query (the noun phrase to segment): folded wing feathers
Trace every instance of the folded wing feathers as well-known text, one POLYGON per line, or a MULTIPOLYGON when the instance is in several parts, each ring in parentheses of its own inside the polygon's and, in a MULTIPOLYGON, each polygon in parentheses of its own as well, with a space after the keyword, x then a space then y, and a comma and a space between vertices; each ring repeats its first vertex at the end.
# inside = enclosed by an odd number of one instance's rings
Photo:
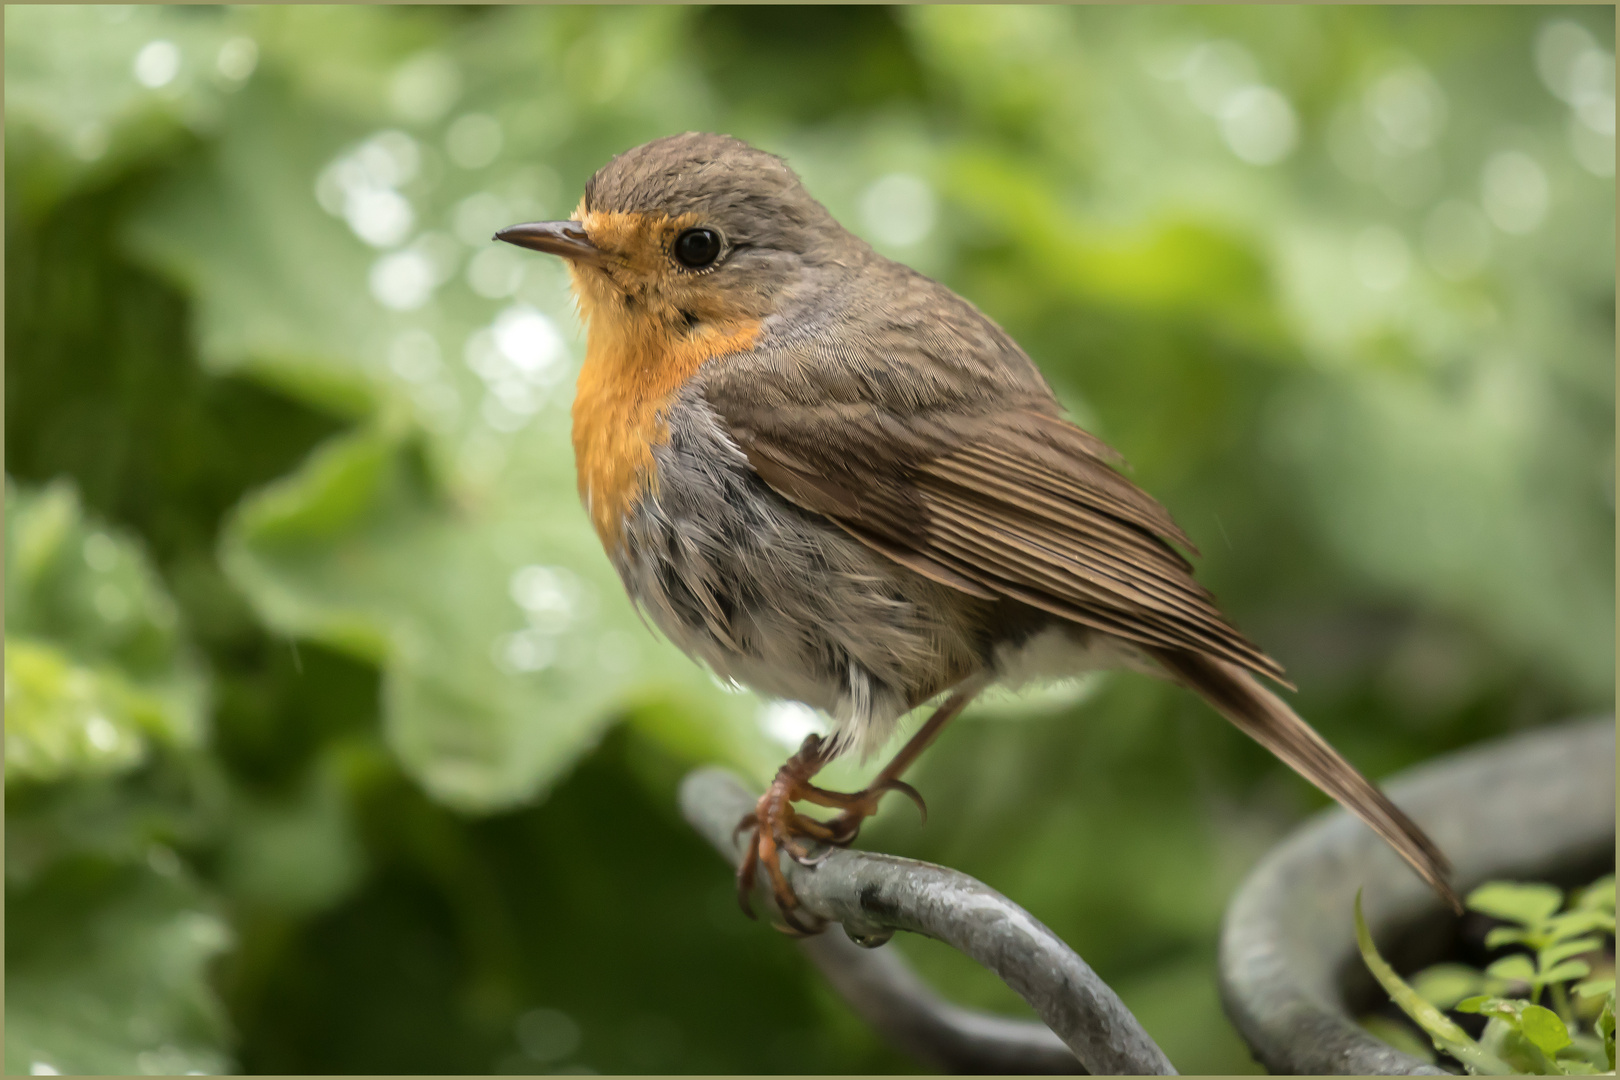
MULTIPOLYGON (((1072 618, 1077 610, 1089 613, 1088 625, 1105 618, 1114 632, 1135 640, 1204 650, 1281 681, 1282 669, 1225 621, 1208 593, 1192 578, 1188 562, 1164 541, 1186 539, 1159 505, 1090 453, 1054 453, 1015 426, 919 466, 914 477, 930 521, 928 547, 950 544, 957 558, 994 579, 987 584, 1004 591, 1013 585, 1026 603, 1031 592, 1048 596, 1065 610, 1053 612, 1072 618)), ((1053 611, 1050 602, 1035 605, 1053 611)))
POLYGON ((1281 681, 1283 671, 1225 620, 1171 542, 1196 550, 1161 506, 1106 463, 1113 454, 1103 442, 1057 418, 1015 409, 969 431, 953 431, 917 417, 910 426, 890 416, 867 417, 844 455, 833 456, 813 440, 764 437, 750 426, 735 425, 732 433, 763 480, 807 509, 827 515, 852 535, 918 573, 984 599, 1007 596, 1073 621, 1146 644, 1205 651, 1281 681))
POLYGON ((1445 857, 1423 831, 1282 701, 1251 677, 1251 670, 1286 684, 1281 669, 1226 621, 1172 543, 1197 551, 1160 505, 1108 466, 1117 456, 1101 441, 1053 416, 1017 409, 962 433, 924 422, 911 427, 890 417, 838 455, 811 439, 788 446, 733 427, 739 443, 763 480, 798 504, 827 516, 862 542, 925 576, 986 600, 1005 596, 1082 625, 1138 643, 1178 679, 1205 697, 1232 723, 1366 822, 1460 913, 1445 857))

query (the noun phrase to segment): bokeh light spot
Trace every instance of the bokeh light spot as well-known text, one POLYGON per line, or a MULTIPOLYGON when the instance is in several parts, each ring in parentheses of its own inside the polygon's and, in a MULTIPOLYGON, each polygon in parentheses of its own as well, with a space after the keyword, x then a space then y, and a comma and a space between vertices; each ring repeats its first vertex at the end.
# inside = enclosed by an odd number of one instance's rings
POLYGON ((514 1033, 519 1046, 527 1056, 541 1063, 560 1061, 575 1052, 582 1043, 582 1033, 576 1021, 561 1010, 546 1008, 535 1008, 519 1016, 514 1025, 514 1033))
POLYGON ((460 95, 462 82, 459 69, 451 58, 440 52, 430 50, 418 54, 405 61, 395 72, 389 84, 389 101, 396 114, 403 120, 416 123, 429 123, 439 120, 448 112, 460 95))
POLYGON ((1537 229, 1548 211, 1550 192, 1546 174, 1538 162, 1527 154, 1517 151, 1502 151, 1492 156, 1486 163, 1482 176, 1482 203, 1486 214, 1499 229, 1510 234, 1529 234, 1537 229))
POLYGON ((776 743, 795 750, 811 734, 824 734, 828 728, 822 715, 808 705, 798 702, 784 700, 770 702, 761 707, 757 715, 759 729, 776 743))
POLYGON ((248 79, 256 68, 258 57, 258 49, 254 39, 247 37, 239 36, 228 39, 221 45, 216 58, 216 69, 222 77, 233 82, 239 83, 248 79))
POLYGON ((1294 110, 1287 98, 1275 89, 1263 86, 1249 86, 1230 95, 1219 114, 1222 135, 1231 151, 1243 161, 1255 165, 1270 165, 1282 161, 1292 153, 1298 142, 1298 125, 1294 110))
POLYGON ((1374 144, 1384 153, 1398 156, 1427 148, 1437 140, 1445 125, 1447 110, 1445 95, 1433 77, 1423 68, 1411 64, 1388 72, 1372 83, 1364 94, 1363 109, 1374 144))
POLYGON ((895 247, 909 247, 921 242, 933 231, 937 214, 936 200, 931 187, 921 178, 908 173, 890 173, 873 182, 861 196, 859 208, 863 224, 871 236, 883 244, 895 247))
POLYGON ((1218 116, 1234 94, 1258 82, 1257 68, 1252 56, 1246 48, 1232 41, 1221 40, 1199 44, 1190 52, 1183 70, 1186 91, 1190 100, 1196 108, 1212 116, 1218 116))
POLYGON ((181 54, 177 45, 170 41, 159 39, 147 43, 136 55, 133 65, 133 75, 141 85, 154 89, 168 85, 177 77, 180 68, 181 54))
POLYGON ((418 251, 408 250, 383 256, 373 264, 368 281, 371 293, 376 300, 384 306, 395 311, 415 310, 427 302, 434 289, 435 275, 431 262, 418 251))

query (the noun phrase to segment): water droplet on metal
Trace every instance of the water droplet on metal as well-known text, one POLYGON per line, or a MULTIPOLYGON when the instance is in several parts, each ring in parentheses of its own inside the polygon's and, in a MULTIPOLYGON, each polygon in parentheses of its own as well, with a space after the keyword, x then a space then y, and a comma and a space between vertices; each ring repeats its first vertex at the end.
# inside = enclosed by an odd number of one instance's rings
POLYGON ((859 930, 845 926, 845 933, 851 941, 864 948, 872 949, 880 947, 892 939, 894 933, 893 929, 881 929, 874 931, 859 930))

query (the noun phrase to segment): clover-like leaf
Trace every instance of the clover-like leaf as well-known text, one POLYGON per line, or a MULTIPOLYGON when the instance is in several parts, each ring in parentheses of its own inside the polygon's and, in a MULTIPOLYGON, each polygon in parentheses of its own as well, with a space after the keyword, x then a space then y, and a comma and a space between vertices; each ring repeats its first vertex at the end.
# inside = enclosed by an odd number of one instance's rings
POLYGON ((1496 960, 1485 969, 1486 975, 1494 978, 1517 983, 1534 983, 1537 979, 1537 971, 1533 960, 1528 954, 1516 953, 1496 960))
POLYGON ((1596 950, 1602 946, 1602 939, 1597 937, 1586 937, 1570 940, 1557 941, 1541 949, 1538 954, 1538 961, 1542 968, 1551 968, 1566 959, 1596 950))
POLYGON ((1580 982, 1573 988, 1576 995, 1582 999, 1600 996, 1615 991, 1616 979, 1612 976, 1601 979, 1590 979, 1580 982))
POLYGON ((1549 941, 1555 941, 1596 930, 1600 930, 1612 935, 1614 931, 1614 912, 1597 907, 1577 908, 1548 918, 1542 929, 1545 936, 1549 941))
POLYGON ((1563 892, 1553 886, 1540 883, 1489 882, 1471 891, 1466 902, 1469 909, 1528 927, 1542 922, 1559 910, 1563 902, 1563 892))
POLYGON ((1486 978, 1480 971, 1462 964, 1445 963, 1431 966, 1412 977, 1411 986, 1422 998, 1440 1009, 1450 1009, 1460 1000, 1480 992, 1485 988, 1486 978))
POLYGON ((1567 960, 1537 972, 1536 983, 1543 985, 1565 982, 1584 978, 1591 973, 1591 966, 1587 962, 1579 960, 1567 960))
POLYGON ((1522 1000, 1489 996, 1477 996, 1457 1003, 1456 1011, 1486 1015, 1489 1019, 1480 1040, 1481 1046, 1516 1071, 1541 1075, 1559 1075, 1564 1072, 1556 1063, 1555 1054, 1543 1049, 1542 1041, 1568 1046, 1568 1033, 1554 1013, 1522 1000), (1545 1018, 1531 1010, 1549 1014, 1556 1023, 1564 1041, 1548 1026, 1545 1018), (1527 1019, 1536 1027, 1534 1036, 1525 1030, 1527 1019))
POLYGON ((1527 1038, 1551 1058, 1564 1048, 1571 1045, 1571 1037, 1565 1024, 1555 1012, 1539 1005, 1529 1004, 1524 1007, 1520 1015, 1521 1029, 1527 1038))
POLYGON ((1495 949, 1506 945, 1526 943, 1530 937, 1530 932, 1521 927, 1511 926, 1497 926, 1487 932, 1484 942, 1487 949, 1495 949))
POLYGON ((1616 875, 1610 874, 1594 882, 1577 893, 1571 904, 1572 909, 1590 909, 1608 912, 1612 916, 1616 909, 1616 875))

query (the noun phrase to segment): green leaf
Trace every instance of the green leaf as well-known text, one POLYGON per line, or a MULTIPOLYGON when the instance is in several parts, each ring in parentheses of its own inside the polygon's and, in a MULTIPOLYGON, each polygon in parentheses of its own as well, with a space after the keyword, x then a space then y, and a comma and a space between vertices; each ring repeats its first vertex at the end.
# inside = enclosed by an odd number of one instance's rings
POLYGON ((362 881, 368 862, 344 780, 345 764, 383 755, 380 747, 365 748, 338 743, 329 745, 308 775, 290 791, 273 796, 241 793, 232 809, 232 824, 221 859, 220 878, 231 900, 299 916, 327 909, 351 894, 362 881))
POLYGON ((1613 1071, 1616 1067, 1615 1038, 1615 992, 1611 986, 1608 998, 1596 1024, 1596 1029, 1604 1041, 1608 1068, 1613 1071))
POLYGON ((177 610, 136 544, 84 517, 72 486, 59 482, 36 492, 8 482, 6 492, 6 776, 9 781, 49 782, 77 775, 104 775, 129 769, 145 758, 148 740, 180 747, 198 746, 204 731, 205 682, 181 636, 177 610))
POLYGON ((1616 909, 1616 875, 1610 874, 1594 882, 1577 893, 1571 905, 1575 909, 1589 909, 1605 911, 1612 916, 1616 909))
POLYGON ((1518 944, 1526 942, 1530 933, 1521 928, 1509 926, 1497 926, 1488 931, 1484 942, 1487 949, 1493 949, 1512 944, 1518 944))
POLYGON ((57 649, 20 637, 7 637, 5 653, 5 774, 8 784, 18 781, 50 782, 73 776, 105 775, 128 770, 144 760, 149 716, 161 713, 161 703, 136 691, 114 671, 97 672, 73 663, 57 649))
POLYGON ((1563 1033, 1564 1045, 1568 1044, 1568 1032, 1550 1011, 1518 999, 1482 996, 1467 999, 1456 1006, 1458 1011, 1482 1014, 1490 1017, 1480 1043, 1516 1071, 1546 1075, 1557 1075, 1562 1073, 1551 1054, 1544 1050, 1537 1038, 1557 1043, 1558 1037, 1547 1025, 1545 1019, 1530 1012, 1539 1009, 1551 1016, 1563 1033), (1527 1022, 1535 1026, 1535 1037, 1525 1030, 1527 1022))
POLYGON ((1521 983, 1534 983, 1537 979, 1537 972, 1532 958, 1528 954, 1517 953, 1495 960, 1485 970, 1486 974, 1494 978, 1521 983))
POLYGON ((1589 998, 1612 992, 1616 984, 1615 978, 1611 976, 1603 979, 1589 979, 1579 983, 1574 988, 1575 994, 1581 998, 1589 998))
POLYGON ((135 678, 151 682, 178 679, 187 662, 182 645, 177 610, 136 541, 85 517, 72 484, 60 480, 36 491, 8 481, 6 495, 6 632, 51 641, 80 661, 114 663, 135 678))
POLYGON ((1481 991, 1485 987, 1486 977, 1478 970, 1459 964, 1444 963, 1431 966, 1412 977, 1411 984, 1417 994, 1440 1010, 1453 1007, 1457 1001, 1481 991))
POLYGON ((1357 946, 1367 967, 1396 1004, 1428 1034, 1438 1049, 1450 1054, 1476 1074, 1505 1075, 1513 1071, 1509 1066, 1472 1039, 1466 1032, 1413 990, 1377 952, 1362 912, 1361 893, 1359 888, 1354 903, 1354 916, 1357 946))
POLYGON ((296 109, 284 90, 267 77, 243 93, 233 110, 234 126, 216 146, 210 166, 180 173, 131 224, 131 245, 199 300, 196 332, 202 361, 214 371, 246 371, 300 399, 341 414, 362 415, 383 406, 390 396, 386 354, 390 324, 399 325, 370 293, 366 283, 380 256, 317 204, 313 190, 323 167, 360 132, 318 111, 296 109))
POLYGON ((1537 974, 1536 982, 1544 985, 1569 981, 1583 978, 1591 973, 1591 966, 1584 961, 1576 960, 1567 960, 1537 974))
POLYGON ((6 793, 5 874, 8 886, 24 888, 62 859, 90 855, 115 863, 139 863, 151 859, 164 866, 173 860, 169 848, 205 840, 219 816, 217 777, 189 756, 154 754, 143 769, 113 777, 81 776, 49 784, 8 784, 6 793))
POLYGON ((1538 1005, 1530 1004, 1524 1007, 1520 1017, 1522 1030, 1526 1037, 1551 1058, 1572 1042, 1564 1022, 1551 1010, 1538 1005))
POLYGON ((1477 887, 1467 896, 1467 908, 1528 927, 1537 925, 1557 912, 1563 903, 1563 892, 1554 886, 1538 883, 1490 882, 1477 887))
POLYGON ((30 888, 7 892, 6 1073, 25 1074, 49 1069, 64 1074, 218 1073, 232 1071, 226 1052, 226 1021, 208 983, 207 965, 231 940, 226 926, 196 888, 171 862, 162 873, 140 866, 117 868, 95 859, 77 859, 58 864, 30 888))
POLYGON ((1614 931, 1614 916, 1612 912, 1599 909, 1587 908, 1573 910, 1554 916, 1544 923, 1544 933, 1549 940, 1554 941, 1595 930, 1602 930, 1612 935, 1614 931))
POLYGON ((161 6, 63 5, 24 5, 7 12, 5 42, 7 181, 21 181, 23 199, 36 213, 70 192, 119 172, 161 150, 172 148, 189 130, 207 130, 218 122, 222 100, 251 74, 253 45, 233 44, 227 69, 244 77, 221 77, 220 58, 227 41, 247 41, 240 28, 246 20, 221 8, 210 15, 161 6))
MULTIPOLYGON (((227 531, 223 552, 227 569, 269 623, 283 633, 313 637, 383 665, 388 739, 407 768, 437 797, 464 809, 487 810, 510 805, 542 792, 599 738, 604 726, 632 705, 672 695, 700 701, 711 730, 737 732, 731 756, 757 748, 750 763, 762 772, 773 753, 758 734, 749 735, 753 706, 735 696, 715 693, 696 665, 649 639, 581 515, 546 513, 532 497, 451 499, 439 491, 413 444, 373 428, 323 446, 301 472, 246 501, 227 531)), ((563 446, 537 460, 561 464, 530 472, 531 490, 556 490, 569 460, 563 446)))
POLYGON ((1599 949, 1603 943, 1600 937, 1586 937, 1572 940, 1561 940, 1542 948, 1538 953, 1538 963, 1544 969, 1552 967, 1566 959, 1599 949))

